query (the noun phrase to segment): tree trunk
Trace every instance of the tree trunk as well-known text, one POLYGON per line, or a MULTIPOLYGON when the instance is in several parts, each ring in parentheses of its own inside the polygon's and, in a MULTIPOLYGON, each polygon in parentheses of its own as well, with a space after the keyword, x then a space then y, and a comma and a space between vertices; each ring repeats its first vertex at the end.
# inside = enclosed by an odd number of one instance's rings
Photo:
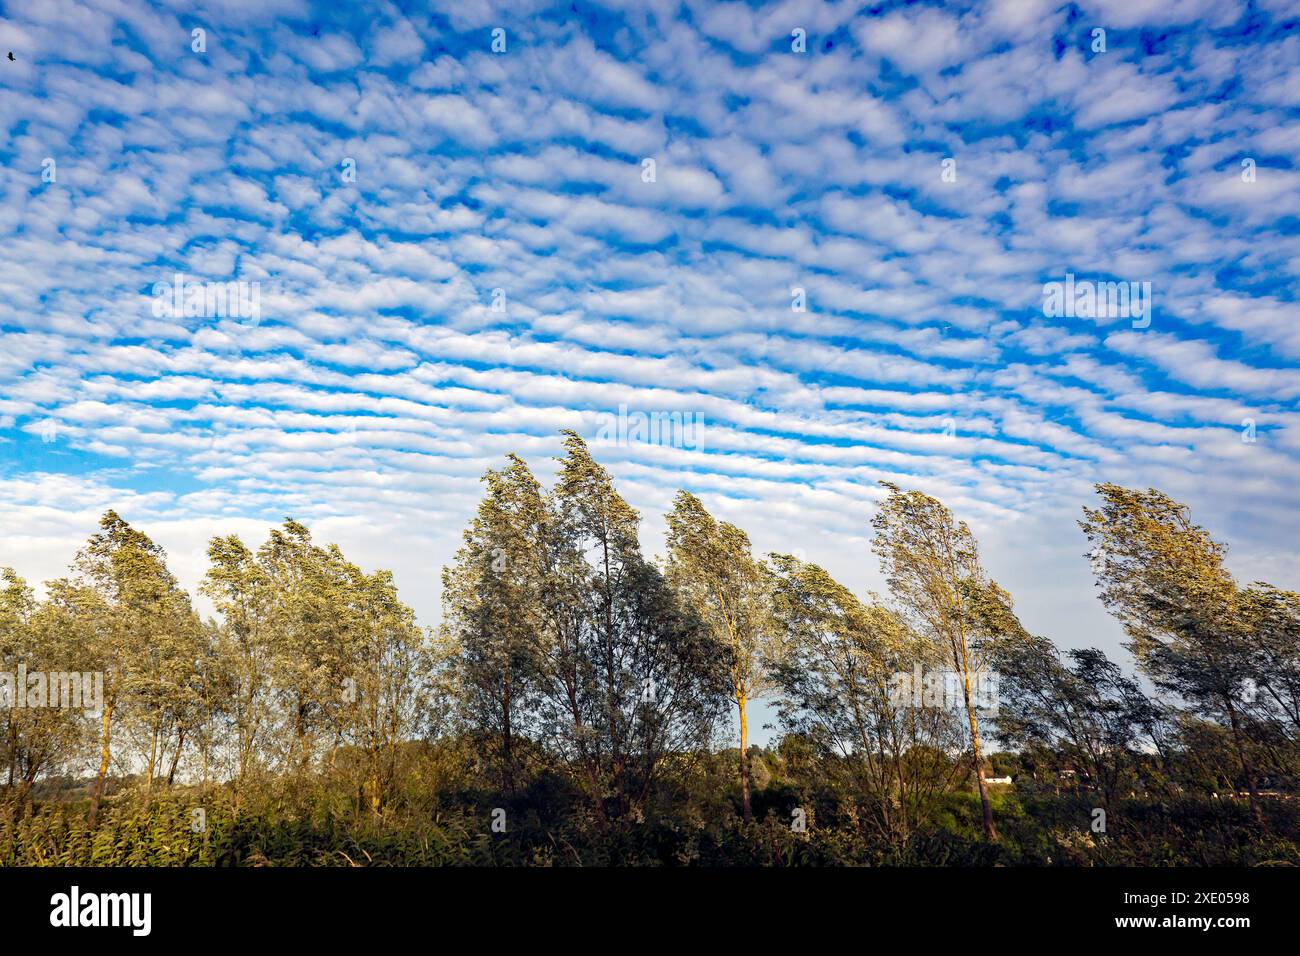
POLYGON ((513 732, 512 723, 511 692, 508 682, 503 690, 502 706, 503 722, 502 753, 503 757, 502 764, 503 779, 502 790, 512 794, 515 777, 513 763, 513 732))
POLYGON ((110 746, 111 742, 110 729, 113 710, 113 704, 106 703, 102 717, 102 728, 101 759, 93 791, 88 823, 93 828, 96 822, 102 799, 105 779, 109 767, 111 756, 110 746))
POLYGON ((170 789, 173 785, 175 776, 182 751, 185 737, 185 732, 182 727, 178 732, 178 736, 176 748, 172 758, 167 779, 167 785, 170 789))
POLYGON ((152 793, 158 755, 160 734, 160 728, 156 726, 153 729, 151 749, 147 769, 147 776, 146 793, 151 796, 152 793))
POLYGON ((582 719, 580 707, 578 703, 576 685, 577 677, 566 674, 564 684, 574 727, 574 738, 578 745, 579 760, 586 782, 588 795, 592 801, 597 818, 603 822, 605 818, 603 804, 599 797, 599 791, 597 771, 589 752, 586 728, 582 719))
POLYGON ((746 697, 743 693, 736 696, 739 713, 741 786, 743 817, 746 822, 751 822, 752 816, 750 793, 750 779, 749 762, 747 753, 748 745, 748 734, 746 704, 746 697))
POLYGON ((371 793, 369 803, 372 814, 377 818, 381 817, 383 804, 380 780, 377 768, 370 773, 370 783, 371 793))
POLYGON ((1226 699, 1226 707, 1230 720, 1234 745, 1244 772, 1248 788, 1250 812, 1254 820, 1259 823, 1262 819, 1262 813, 1259 804, 1258 788, 1254 771, 1253 762, 1249 757, 1242 741, 1236 709, 1230 699, 1226 699))
POLYGON ((34 777, 28 779, 24 779, 19 787, 19 791, 16 796, 16 805, 17 809, 14 818, 15 823, 27 815, 28 803, 34 784, 34 777))
POLYGON ((981 745, 975 711, 971 701, 970 691, 969 670, 963 670, 963 686, 965 703, 971 735, 974 758, 976 782, 981 802, 983 818, 983 827, 986 839, 990 842, 998 842, 998 837, 993 818, 987 791, 983 776, 981 745))

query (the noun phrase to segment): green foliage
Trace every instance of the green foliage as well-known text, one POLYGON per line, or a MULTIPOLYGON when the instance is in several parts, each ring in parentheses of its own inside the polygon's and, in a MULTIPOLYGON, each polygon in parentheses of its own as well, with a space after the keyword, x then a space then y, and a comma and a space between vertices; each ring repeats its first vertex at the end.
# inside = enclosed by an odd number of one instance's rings
POLYGON ((757 560, 742 529, 714 519, 697 497, 682 491, 674 502, 663 569, 642 553, 639 519, 577 434, 568 433, 556 483, 545 491, 519 457, 485 476, 486 494, 443 581, 444 625, 437 634, 420 630, 387 571, 368 573, 290 519, 254 551, 233 535, 212 540, 203 588, 219 618, 201 623, 157 545, 110 511, 65 578, 48 583, 42 601, 13 570, 0 569, 0 670, 103 671, 105 708, 99 720, 67 708, 4 708, 0 746, 0 866, 449 866, 1300 865, 1300 595, 1260 582, 1241 589, 1223 565, 1225 550, 1164 494, 1100 485, 1101 506, 1084 512, 1102 599, 1121 619, 1146 686, 1096 649, 1061 650, 1020 625, 1011 596, 982 572, 975 536, 936 499, 892 486, 871 524, 893 600, 857 596, 820 567, 783 554, 757 560), (964 707, 922 706, 895 691, 900 673, 951 667, 963 680, 964 707), (763 691, 776 695, 781 732, 771 747, 746 746, 745 701, 763 691), (967 679, 986 664, 1002 673, 998 713, 976 715, 967 679), (732 705, 741 719, 740 748, 719 746, 732 705), (995 733, 1002 749, 981 760, 979 733, 995 733))

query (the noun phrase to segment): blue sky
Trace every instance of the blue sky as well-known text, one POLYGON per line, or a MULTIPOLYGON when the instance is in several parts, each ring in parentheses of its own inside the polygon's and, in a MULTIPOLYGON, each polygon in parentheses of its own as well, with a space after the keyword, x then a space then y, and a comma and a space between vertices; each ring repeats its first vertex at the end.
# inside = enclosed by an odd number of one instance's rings
POLYGON ((0 231, 0 559, 36 581, 61 573, 103 509, 113 506, 160 541, 191 588, 202 573, 204 540, 220 529, 260 542, 269 524, 291 514, 368 566, 389 566, 425 623, 437 622, 437 578, 479 496, 478 475, 514 450, 547 475, 564 426, 591 437, 617 408, 703 415, 699 448, 633 442, 595 448, 644 518, 646 549, 662 550, 662 515, 679 485, 749 531, 760 550, 798 550, 861 590, 882 586, 866 542, 881 478, 938 495, 979 531, 989 571, 1013 592, 1028 625, 1065 643, 1118 647, 1119 634, 1095 600, 1076 520, 1095 480, 1159 487, 1180 498, 1224 541, 1240 577, 1297 585, 1300 211, 1300 5, 1273 1, 896 3, 493 3, 320 5, 270 0, 197 5, 55 1, 0 6, 0 66, 0 231), (1151 321, 1044 315, 1044 284, 1065 278, 1151 283, 1151 321), (192 281, 258 283, 258 317, 155 315, 153 290, 180 271, 192 281))

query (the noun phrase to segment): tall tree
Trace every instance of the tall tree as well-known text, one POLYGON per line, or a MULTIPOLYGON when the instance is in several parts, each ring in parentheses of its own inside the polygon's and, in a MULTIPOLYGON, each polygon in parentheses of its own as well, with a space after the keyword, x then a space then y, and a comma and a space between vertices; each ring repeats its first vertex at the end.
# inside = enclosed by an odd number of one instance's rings
POLYGON ((1131 780, 1139 768, 1139 752, 1147 743, 1146 733, 1153 725, 1153 704, 1142 692, 1138 684, 1097 649, 1069 650, 1066 662, 1047 638, 1027 636, 1025 640, 1000 645, 994 661, 1001 678, 1002 701, 995 720, 1003 742, 1023 748, 1039 747, 1051 752, 1064 765, 1068 762, 1081 770, 1087 781, 1099 791, 1103 804, 1111 807, 1125 782, 1131 780))
POLYGON ((667 515, 668 537, 667 578, 686 605, 695 612, 719 647, 725 650, 730 672, 731 697, 738 711, 741 792, 744 820, 752 820, 747 704, 771 688, 769 676, 779 657, 771 606, 771 573, 761 560, 755 560, 746 532, 727 522, 717 522, 695 496, 684 490, 677 492, 672 511, 667 515))
POLYGON ((371 575, 355 574, 351 593, 359 611, 360 634, 353 647, 352 672, 355 676, 345 695, 344 728, 346 736, 360 755, 362 772, 360 789, 373 816, 382 815, 395 787, 400 747, 404 741, 418 738, 424 732, 435 662, 425 634, 416 626, 414 612, 400 601, 391 572, 381 571, 371 575))
MULTIPOLYGON (((100 759, 92 795, 90 818, 93 825, 101 804, 105 779, 111 763, 115 716, 124 705, 129 710, 134 705, 156 742, 172 682, 196 661, 192 655, 201 626, 187 596, 166 566, 166 552, 110 509, 100 521, 100 530, 79 553, 74 565, 77 587, 56 586, 70 597, 70 609, 93 618, 91 653, 100 671, 104 672, 104 705, 101 721, 100 759)), ((157 751, 151 751, 150 772, 157 751)))
POLYGON ((344 711, 350 706, 351 668, 359 627, 352 591, 357 572, 335 545, 315 546, 308 528, 289 518, 280 529, 273 529, 257 556, 275 598, 269 605, 269 624, 274 650, 270 663, 271 689, 284 720, 283 757, 300 781, 305 781, 324 740, 339 741, 344 711))
MULTIPOLYGON (((82 635, 75 628, 64 626, 66 619, 51 612, 51 606, 38 604, 30 588, 10 568, 0 569, 0 670, 7 679, 5 689, 13 697, 0 700, 4 719, 0 731, 0 761, 5 769, 6 807, 11 816, 23 813, 37 778, 73 760, 81 744, 88 739, 84 710, 61 707, 27 707, 19 695, 26 696, 29 689, 16 681, 22 666, 28 675, 39 672, 41 680, 50 681, 50 672, 75 673, 79 677, 87 657, 78 640, 82 635)), ((83 696, 82 702, 88 710, 94 705, 83 696)), ((47 693, 57 693, 53 686, 47 684, 47 693)))
POLYGON ((911 692, 900 693, 900 676, 910 677, 915 665, 928 668, 943 661, 932 644, 908 628, 894 613, 876 603, 864 603, 821 568, 787 555, 772 555, 777 575, 774 596, 775 616, 781 625, 786 651, 774 670, 781 693, 780 715, 785 726, 817 747, 827 779, 848 775, 849 797, 882 838, 904 853, 911 839, 935 810, 937 798, 952 782, 955 768, 947 753, 961 738, 961 728, 951 710, 913 706, 911 692))
POLYGON ((1154 489, 1142 491, 1107 483, 1095 486, 1102 503, 1095 509, 1085 507, 1080 525, 1092 546, 1091 557, 1103 603, 1117 616, 1129 638, 1128 648, 1156 686, 1176 694, 1203 715, 1227 722, 1249 793, 1252 813, 1259 818, 1257 777, 1244 722, 1252 695, 1249 656, 1243 652, 1249 639, 1236 583, 1224 565, 1225 548, 1191 520, 1187 507, 1154 489))
POLYGON ((545 654, 551 736, 575 768, 598 813, 613 817, 641 814, 654 786, 670 763, 705 745, 718 714, 725 678, 714 644, 692 615, 684 612, 660 572, 642 556, 638 535, 639 514, 619 495, 608 472, 594 461, 581 437, 567 431, 557 482, 548 498, 545 595, 548 645, 545 654))
POLYGON ((390 573, 365 574, 334 545, 318 546, 305 525, 287 519, 254 555, 236 536, 214 538, 209 547, 210 567, 202 587, 223 617, 211 656, 195 674, 207 706, 224 710, 232 730, 239 792, 256 785, 263 769, 279 769, 300 784, 324 746, 328 769, 334 768, 339 750, 350 744, 360 758, 359 803, 380 814, 391 792, 399 744, 420 731, 430 666, 426 637, 415 625, 413 612, 400 601, 390 573))
POLYGON ((1243 665, 1249 672, 1247 696, 1256 696, 1257 709, 1294 740, 1300 741, 1300 594, 1278 588, 1263 582, 1255 582, 1241 594, 1240 608, 1248 638, 1243 651, 1247 659, 1243 665))
POLYGON ((875 533, 873 545, 893 595, 913 627, 944 650, 961 686, 969 730, 974 774, 982 806, 984 833, 989 842, 998 840, 984 777, 980 733, 972 682, 983 674, 982 663, 973 642, 977 614, 968 597, 985 589, 987 580, 979 560, 977 541, 964 522, 955 521, 950 511, 938 500, 917 491, 903 492, 896 484, 881 482, 888 492, 872 522, 875 533))
POLYGON ((488 733, 498 787, 512 790, 518 771, 518 737, 530 730, 538 687, 541 621, 541 564, 544 506, 540 487, 523 461, 513 454, 506 469, 489 471, 482 477, 487 490, 453 563, 443 571, 444 630, 458 645, 459 682, 469 722, 488 733))
POLYGON ((237 535, 214 537, 208 547, 209 569, 199 590, 212 600, 222 620, 215 636, 218 669, 213 675, 214 702, 223 704, 234 733, 236 793, 241 793, 262 767, 263 744, 274 719, 270 701, 270 668, 276 650, 271 627, 271 606, 276 596, 266 569, 237 535))

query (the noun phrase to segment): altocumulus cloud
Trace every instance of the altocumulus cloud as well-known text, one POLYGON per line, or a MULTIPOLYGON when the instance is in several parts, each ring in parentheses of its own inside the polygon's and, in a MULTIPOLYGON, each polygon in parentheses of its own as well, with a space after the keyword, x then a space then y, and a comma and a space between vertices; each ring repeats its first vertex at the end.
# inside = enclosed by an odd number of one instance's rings
POLYGON ((686 447, 634 442, 596 449, 644 515, 651 550, 673 490, 683 484, 751 531, 760 549, 797 547, 859 587, 878 586, 865 540, 880 478, 936 493, 980 530, 991 571, 1016 594, 1029 625, 1067 642, 1116 645, 1116 632, 1093 599, 1074 517, 1097 479, 1156 486, 1188 501, 1215 533, 1232 542, 1234 568, 1294 585, 1300 380, 1294 294, 1300 263, 1300 26, 1292 3, 987 2, 979 5, 810 3, 450 3, 412 14, 391 4, 54 2, 11 6, 0 23, 3 154, 0 292, 0 558, 35 578, 56 575, 110 505, 167 545, 186 584, 202 575, 204 538, 221 528, 254 538, 289 513, 368 564, 389 566, 427 624, 437 617, 436 579, 479 495, 477 476, 515 450, 546 474, 563 426, 592 437, 618 409, 702 415, 702 440, 686 447), (1150 327, 1106 315, 1045 316, 1042 286, 1066 277, 1152 284, 1150 327), (203 283, 257 283, 255 315, 214 307, 203 283), (179 274, 202 286, 194 308, 156 310, 154 288, 179 274))

